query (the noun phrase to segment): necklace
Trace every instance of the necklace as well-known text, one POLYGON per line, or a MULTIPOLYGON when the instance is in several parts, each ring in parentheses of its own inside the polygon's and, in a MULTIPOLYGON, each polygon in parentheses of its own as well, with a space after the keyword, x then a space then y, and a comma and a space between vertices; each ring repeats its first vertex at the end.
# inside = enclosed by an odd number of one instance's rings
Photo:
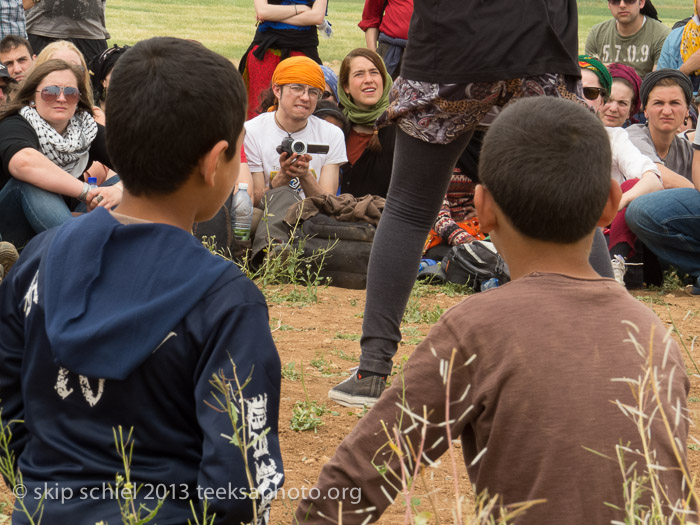
POLYGON ((292 138, 292 133, 295 133, 304 130, 308 124, 308 119, 306 122, 304 126, 300 129, 293 132, 291 132, 284 128, 279 121, 277 117, 277 111, 273 112, 273 117, 277 126, 288 135, 288 137, 292 138))

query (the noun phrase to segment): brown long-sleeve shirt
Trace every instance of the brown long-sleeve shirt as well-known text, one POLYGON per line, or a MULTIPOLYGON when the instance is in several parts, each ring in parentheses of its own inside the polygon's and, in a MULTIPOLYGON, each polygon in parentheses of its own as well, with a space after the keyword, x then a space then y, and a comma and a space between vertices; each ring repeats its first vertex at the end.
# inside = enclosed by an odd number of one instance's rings
MULTIPOLYGON (((487 488, 490 495, 499 494, 505 504, 546 498, 547 502, 531 507, 515 524, 608 523, 621 515, 604 503, 623 505, 623 482, 618 464, 592 453, 588 448, 615 459, 615 445, 630 442, 630 449, 642 449, 635 425, 613 402, 636 406, 628 384, 613 379, 642 377, 650 346, 663 395, 660 403, 668 416, 684 462, 688 426, 686 401, 689 385, 680 351, 657 316, 611 279, 583 280, 555 274, 532 274, 501 287, 470 297, 447 312, 406 363, 404 383, 397 378, 370 412, 357 425, 322 471, 317 484, 319 499, 301 501, 295 517, 302 523, 329 523, 318 514, 336 518, 338 501, 322 496, 360 487, 362 497, 343 501, 343 524, 363 523, 369 513, 375 522, 397 493, 372 464, 386 464, 399 473, 399 460, 388 446, 381 422, 392 428, 401 417, 400 400, 405 385, 403 405, 422 417, 424 405, 429 415, 423 462, 436 460, 447 450, 445 397, 448 363, 456 348, 449 390, 451 439, 461 438, 470 479, 479 493, 487 488)), ((651 425, 651 445, 656 450, 657 464, 670 467, 678 466, 658 411, 651 425)), ((422 423, 404 413, 401 423, 404 438, 418 448, 422 423)), ((680 472, 673 470, 659 474, 673 502, 682 496, 680 472)), ((627 454, 626 465, 644 459, 627 454)))

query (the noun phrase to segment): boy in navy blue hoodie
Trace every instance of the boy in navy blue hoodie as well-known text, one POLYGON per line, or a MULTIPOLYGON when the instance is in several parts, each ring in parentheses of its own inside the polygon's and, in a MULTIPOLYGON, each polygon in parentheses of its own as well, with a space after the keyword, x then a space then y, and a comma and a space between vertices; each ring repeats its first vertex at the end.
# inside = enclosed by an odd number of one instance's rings
MULTIPOLYGON (((0 288, 0 394, 4 422, 14 420, 12 447, 25 486, 14 488, 31 511, 44 496, 44 523, 120 523, 119 505, 111 486, 124 467, 114 445, 113 427, 133 428, 132 480, 141 487, 136 500, 151 509, 169 492, 155 520, 160 524, 184 524, 191 516, 190 499, 201 512, 202 501, 207 498, 218 523, 252 522, 256 505, 258 522, 267 522, 269 501, 284 481, 278 438, 280 361, 269 330, 267 306, 261 293, 233 264, 209 253, 189 232, 193 222, 211 219, 229 195, 238 177, 245 111, 245 91, 239 74, 229 61, 196 43, 172 38, 155 38, 135 44, 114 68, 107 103, 108 149, 125 187, 122 203, 115 212, 100 208, 34 238, 0 288), (227 414, 214 409, 212 377, 218 374, 233 377, 232 362, 242 383, 252 377, 243 390, 244 421, 248 435, 247 474, 242 452, 225 437, 234 433, 227 414), (245 495, 256 489, 258 498, 245 495)), ((29 522, 22 512, 15 510, 12 523, 29 522)))

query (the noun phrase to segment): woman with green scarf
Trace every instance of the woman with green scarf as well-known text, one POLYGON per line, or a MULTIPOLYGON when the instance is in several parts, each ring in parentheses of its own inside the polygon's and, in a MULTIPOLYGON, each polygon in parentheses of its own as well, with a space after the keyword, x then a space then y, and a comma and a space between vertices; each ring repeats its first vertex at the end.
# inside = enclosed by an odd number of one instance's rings
POLYGON ((366 48, 357 48, 350 52, 343 61, 340 67, 338 96, 344 113, 348 118, 352 127, 346 142, 346 149, 349 162, 341 167, 341 193, 349 193, 357 197, 369 194, 386 197, 390 181, 393 161, 395 134, 395 124, 377 130, 375 122, 388 106, 392 81, 386 70, 383 60, 377 53, 366 48))

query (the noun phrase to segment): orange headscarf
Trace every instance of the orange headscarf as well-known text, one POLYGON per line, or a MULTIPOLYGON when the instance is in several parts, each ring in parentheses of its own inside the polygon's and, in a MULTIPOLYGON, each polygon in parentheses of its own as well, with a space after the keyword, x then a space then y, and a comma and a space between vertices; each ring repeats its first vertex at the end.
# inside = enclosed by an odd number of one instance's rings
POLYGON ((280 62, 273 73, 271 83, 281 85, 294 83, 301 84, 305 84, 319 89, 323 91, 325 87, 325 78, 321 67, 313 60, 305 56, 294 56, 286 59, 280 62))

